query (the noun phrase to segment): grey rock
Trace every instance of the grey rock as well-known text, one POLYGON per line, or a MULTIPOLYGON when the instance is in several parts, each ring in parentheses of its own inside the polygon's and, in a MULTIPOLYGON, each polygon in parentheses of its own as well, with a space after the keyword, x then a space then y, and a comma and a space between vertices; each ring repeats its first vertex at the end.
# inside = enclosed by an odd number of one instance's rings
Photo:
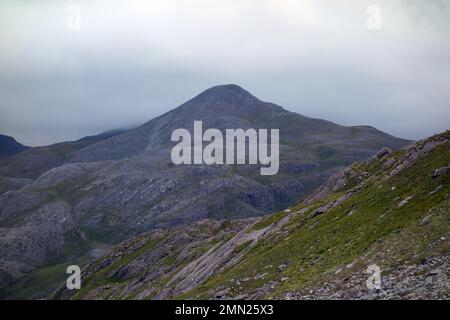
POLYGON ((439 176, 443 175, 449 171, 450 169, 450 164, 448 165, 434 170, 432 177, 435 178, 439 177, 439 176))
POLYGON ((380 150, 380 151, 376 153, 375 157, 379 160, 387 156, 388 155, 392 154, 392 150, 389 148, 386 147, 380 150))
POLYGON ((424 225, 428 224, 433 216, 433 214, 429 214, 427 215, 421 220, 419 224, 423 226, 424 225))

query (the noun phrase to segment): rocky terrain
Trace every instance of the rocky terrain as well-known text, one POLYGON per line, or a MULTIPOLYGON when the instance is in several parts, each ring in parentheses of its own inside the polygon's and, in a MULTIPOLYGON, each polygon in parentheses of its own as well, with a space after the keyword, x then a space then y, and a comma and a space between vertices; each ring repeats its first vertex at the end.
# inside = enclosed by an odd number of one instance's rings
POLYGON ((85 268, 82 274, 82 290, 68 291, 63 284, 51 297, 56 299, 263 299, 450 299, 450 293, 450 130, 396 151, 385 148, 368 160, 355 163, 332 176, 329 180, 301 202, 277 213, 257 218, 224 221, 202 220, 184 227, 148 232, 124 242, 85 268), (367 267, 377 265, 381 271, 381 288, 369 289, 366 284, 368 278, 367 267))
POLYGON ((288 111, 277 105, 261 101, 240 87, 226 84, 208 89, 179 107, 132 130, 103 135, 96 139, 90 138, 30 149, 0 161, 0 295, 4 297, 36 297, 47 293, 42 290, 42 283, 46 283, 49 291, 61 278, 54 278, 54 270, 75 262, 83 265, 111 245, 150 230, 171 228, 205 219, 244 219, 282 210, 293 204, 316 188, 334 173, 356 161, 366 159, 384 147, 396 150, 409 143, 367 126, 344 127, 324 120, 313 119, 288 111), (169 156, 174 143, 170 141, 170 135, 177 127, 192 130, 194 120, 202 120, 204 128, 280 129, 280 172, 274 176, 260 176, 259 165, 174 165, 169 156))

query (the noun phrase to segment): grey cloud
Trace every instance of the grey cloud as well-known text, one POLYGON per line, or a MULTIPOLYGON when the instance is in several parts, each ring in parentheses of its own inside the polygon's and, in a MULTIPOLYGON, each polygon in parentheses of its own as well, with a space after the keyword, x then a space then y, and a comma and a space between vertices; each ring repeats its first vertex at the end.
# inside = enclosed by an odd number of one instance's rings
POLYGON ((0 59, 0 132, 12 135, 25 144, 38 145, 73 139, 113 128, 133 126, 144 122, 175 107, 208 87, 223 83, 237 83, 262 99, 277 103, 292 111, 349 125, 367 124, 405 138, 420 138, 450 128, 450 41, 449 1, 376 1, 382 10, 382 30, 370 31, 365 27, 366 7, 374 1, 357 0, 338 2, 305 0, 267 1, 198 0, 182 1, 159 0, 113 1, 98 0, 60 1, 53 0, 23 1, 3 0, 0 4, 0 59), (65 29, 66 5, 79 4, 82 14, 82 28, 79 32, 65 29))

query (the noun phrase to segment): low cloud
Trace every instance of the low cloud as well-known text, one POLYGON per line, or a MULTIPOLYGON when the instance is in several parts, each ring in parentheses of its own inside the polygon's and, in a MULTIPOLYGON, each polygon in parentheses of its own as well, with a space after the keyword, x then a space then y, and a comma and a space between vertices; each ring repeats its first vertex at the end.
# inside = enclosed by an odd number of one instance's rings
POLYGON ((349 0, 332 2, 323 0, 179 0, 75 0, 67 1, 45 0, 2 0, 0 6, 0 132, 12 135, 24 144, 41 145, 75 138, 114 128, 138 125, 178 105, 210 86, 226 83, 239 84, 260 98, 280 104, 290 110, 309 116, 322 118, 346 125, 367 124, 401 137, 416 139, 450 128, 450 108, 450 6, 448 1, 404 0, 377 1, 349 0), (376 4, 381 10, 381 25, 379 30, 369 30, 366 25, 368 6, 376 4), (74 5, 80 9, 80 30, 67 28, 68 7, 74 5))

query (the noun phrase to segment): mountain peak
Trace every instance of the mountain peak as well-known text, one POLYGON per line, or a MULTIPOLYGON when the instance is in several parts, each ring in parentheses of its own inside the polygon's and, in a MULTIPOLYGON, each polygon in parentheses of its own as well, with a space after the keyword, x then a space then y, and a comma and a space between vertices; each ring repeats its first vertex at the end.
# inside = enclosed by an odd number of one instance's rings
POLYGON ((250 93, 238 85, 234 84, 226 84, 224 85, 217 85, 210 88, 204 91, 203 93, 218 94, 224 93, 229 94, 244 94, 251 95, 250 93))
POLYGON ((227 105, 234 104, 242 104, 259 101, 256 97, 241 87, 237 85, 233 84, 227 84, 225 85, 218 85, 210 88, 204 91, 195 97, 191 101, 203 104, 203 103, 216 104, 214 105, 221 104, 227 105))
POLYGON ((215 118, 219 116, 228 116, 248 118, 253 117, 255 113, 267 113, 268 115, 276 112, 285 111, 281 107, 260 100, 249 92, 238 85, 232 84, 218 85, 205 90, 176 109, 178 113, 182 113, 184 117, 199 119, 208 115, 215 118))

